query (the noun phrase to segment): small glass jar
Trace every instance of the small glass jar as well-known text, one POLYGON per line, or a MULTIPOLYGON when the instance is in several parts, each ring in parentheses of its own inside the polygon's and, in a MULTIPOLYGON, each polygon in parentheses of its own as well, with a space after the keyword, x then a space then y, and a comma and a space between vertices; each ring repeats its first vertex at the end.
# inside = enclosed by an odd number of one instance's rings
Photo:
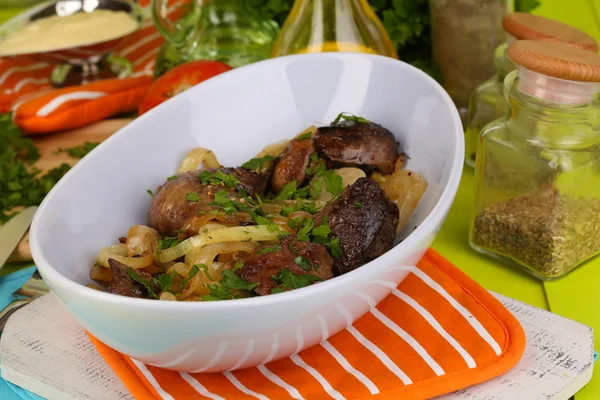
POLYGON ((508 73, 515 69, 514 65, 507 55, 508 44, 506 43, 497 48, 494 57, 494 64, 496 68, 496 74, 476 88, 471 95, 469 103, 469 111, 465 128, 465 163, 473 168, 475 164, 478 138, 481 131, 486 124, 507 114, 508 108, 508 104, 505 98, 504 91, 504 81, 508 73))
POLYGON ((506 36, 501 24, 503 17, 508 13, 508 6, 506 0, 429 0, 430 10, 432 46, 432 56, 441 73, 443 86, 454 102, 465 125, 468 111, 469 99, 472 91, 479 85, 494 74, 493 55, 498 46, 505 42, 506 36))
POLYGON ((499 46, 495 53, 494 60, 496 74, 476 88, 471 95, 469 103, 469 110, 465 125, 465 163, 471 167, 475 166, 478 137, 482 129, 489 123, 506 115, 508 107, 504 92, 504 80, 508 73, 514 70, 515 66, 507 56, 508 45, 516 40, 549 40, 570 45, 594 52, 598 52, 598 45, 595 39, 589 35, 573 27, 547 18, 526 13, 512 13, 503 18, 502 23, 508 38, 506 43, 499 46))
POLYGON ((506 77, 508 112, 506 116, 487 125, 479 136, 475 175, 475 208, 470 224, 469 242, 478 251, 504 259, 523 268, 537 277, 546 280, 559 278, 590 258, 600 253, 600 56, 578 49, 555 43, 528 41, 517 41, 509 46, 509 55, 518 68, 506 77))
POLYGON ((294 54, 324 52, 357 52, 377 54, 394 58, 398 58, 395 48, 385 28, 369 4, 367 0, 296 0, 282 28, 271 54, 274 57, 294 54))

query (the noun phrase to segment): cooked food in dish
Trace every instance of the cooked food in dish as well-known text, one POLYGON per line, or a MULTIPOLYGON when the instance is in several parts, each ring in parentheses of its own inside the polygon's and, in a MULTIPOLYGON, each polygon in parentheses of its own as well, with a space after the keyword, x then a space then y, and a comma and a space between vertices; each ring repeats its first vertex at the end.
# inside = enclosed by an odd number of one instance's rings
POLYGON ((425 179, 416 173, 404 169, 404 158, 392 133, 383 127, 363 118, 341 113, 330 126, 309 128, 290 141, 268 146, 254 158, 236 168, 220 166, 213 152, 202 148, 193 149, 183 161, 177 174, 170 177, 155 191, 148 214, 148 225, 133 225, 118 244, 102 248, 89 275, 110 293, 132 297, 178 301, 209 301, 268 295, 305 287, 353 270, 380 256, 392 248, 397 235, 406 225, 427 187, 425 179))
POLYGON ((115 39, 129 34, 137 30, 139 24, 137 20, 126 12, 103 9, 97 9, 91 12, 78 12, 64 16, 55 15, 35 20, 19 30, 9 34, 6 38, 0 40, 0 56, 42 52, 92 44, 115 39))

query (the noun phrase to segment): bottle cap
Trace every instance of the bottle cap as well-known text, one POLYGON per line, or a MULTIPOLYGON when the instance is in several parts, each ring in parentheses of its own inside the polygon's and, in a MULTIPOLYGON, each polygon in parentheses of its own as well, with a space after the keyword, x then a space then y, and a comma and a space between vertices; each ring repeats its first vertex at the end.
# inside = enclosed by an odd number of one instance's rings
POLYGON ((503 22, 503 26, 506 32, 518 40, 541 40, 562 43, 566 44, 597 53, 599 49, 598 44, 594 38, 584 32, 569 25, 547 18, 527 13, 519 12, 515 12, 504 17, 503 22))
POLYGON ((544 75, 571 81, 586 82, 600 82, 600 55, 574 47, 558 43, 542 41, 528 40, 520 40, 511 44, 508 49, 508 55, 514 63, 530 70, 544 75))

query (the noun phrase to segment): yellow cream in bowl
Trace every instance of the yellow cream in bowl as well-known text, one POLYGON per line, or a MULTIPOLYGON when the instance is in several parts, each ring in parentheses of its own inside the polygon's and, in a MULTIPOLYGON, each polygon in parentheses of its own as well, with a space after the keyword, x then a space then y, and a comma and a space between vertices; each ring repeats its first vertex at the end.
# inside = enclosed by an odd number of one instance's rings
POLYGON ((53 16, 36 20, 21 29, 10 34, 0 42, 0 56, 45 52, 75 47, 112 40, 133 33, 138 27, 138 22, 126 12, 98 9, 90 13, 80 12, 65 16, 53 16))

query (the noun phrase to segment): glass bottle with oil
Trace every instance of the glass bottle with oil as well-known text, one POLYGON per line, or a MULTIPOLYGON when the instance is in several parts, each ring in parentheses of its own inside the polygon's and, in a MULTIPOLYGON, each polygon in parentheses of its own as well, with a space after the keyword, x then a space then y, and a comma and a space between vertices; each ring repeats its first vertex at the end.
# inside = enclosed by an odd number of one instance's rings
POLYGON ((293 54, 323 52, 363 52, 398 58, 395 48, 385 28, 366 0, 296 0, 283 26, 271 53, 274 57, 293 54))

